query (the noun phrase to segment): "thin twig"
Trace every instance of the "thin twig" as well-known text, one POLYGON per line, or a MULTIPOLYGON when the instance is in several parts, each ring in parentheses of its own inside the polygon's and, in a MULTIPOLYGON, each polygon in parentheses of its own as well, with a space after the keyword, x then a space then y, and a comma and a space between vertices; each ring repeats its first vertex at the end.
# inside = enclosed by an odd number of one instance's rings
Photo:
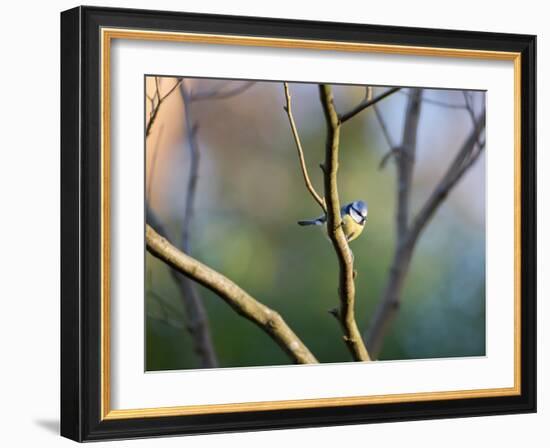
POLYGON ((415 243, 426 225, 452 189, 458 182, 469 168, 475 163, 485 146, 484 142, 479 143, 481 150, 476 150, 476 145, 478 145, 479 137, 485 126, 486 115, 484 110, 479 117, 475 119, 474 125, 470 133, 465 140, 450 165, 450 167, 442 177, 433 191, 422 207, 412 224, 409 238, 415 243))
POLYGON ((381 112, 378 106, 379 105, 374 104, 373 107, 374 112, 381 129, 384 137, 390 150, 396 147, 389 132, 388 128, 381 112))
MULTIPOLYGON (((422 102, 428 104, 441 107, 450 109, 454 109, 465 110, 466 108, 465 104, 447 102, 445 101, 439 100, 423 97, 422 102)), ((404 95, 409 96, 411 92, 403 91, 403 89, 400 93, 404 95)))
POLYGON ((308 173, 301 142, 292 112, 292 106, 290 90, 287 82, 284 82, 284 89, 286 101, 284 108, 287 114, 291 129, 298 153, 301 169, 306 187, 312 196, 326 214, 327 210, 325 200, 317 192, 311 182, 308 173))
POLYGON ((354 307, 355 303, 355 275, 353 265, 354 260, 342 227, 340 212, 340 203, 337 184, 337 178, 339 158, 340 121, 335 107, 331 88, 327 85, 319 85, 319 92, 327 127, 327 135, 324 168, 325 168, 324 181, 325 196, 327 203, 327 232, 337 255, 339 266, 339 286, 340 306, 338 315, 344 334, 344 339, 355 361, 370 361, 370 358, 356 323, 354 307))
MULTIPOLYGON (((194 215, 194 207, 199 176, 200 152, 197 138, 198 124, 194 121, 191 104, 195 101, 210 99, 221 99, 235 96, 245 91, 255 83, 250 82, 231 90, 223 92, 214 90, 200 94, 193 94, 186 85, 184 80, 179 85, 180 95, 183 102, 189 152, 189 172, 186 190, 185 207, 181 229, 180 247, 186 254, 191 255, 191 232, 194 215)), ((204 367, 217 367, 218 359, 209 328, 208 316, 204 307, 203 299, 195 283, 190 279, 171 270, 173 275, 181 290, 188 317, 188 327, 194 340, 195 346, 195 351, 199 356, 204 367)))
POLYGON ((379 109, 378 105, 374 104, 373 107, 374 112, 387 144, 389 148, 387 153, 383 157, 380 162, 378 168, 380 169, 384 168, 388 160, 393 156, 398 156, 400 152, 398 148, 394 144, 390 134, 387 127, 386 123, 380 110, 379 109))
POLYGON ((160 96, 160 85, 158 77, 154 77, 155 81, 156 90, 155 95, 158 99, 157 98, 156 106, 152 101, 151 110, 149 116, 149 120, 146 125, 145 133, 146 137, 148 137, 152 129, 154 123, 158 115, 159 110, 161 105, 177 88, 180 84, 184 78, 177 78, 176 82, 169 90, 164 96, 160 96))
MULTIPOLYGON (((202 300, 197 294, 191 281, 182 275, 174 269, 169 270, 179 290, 181 299, 186 312, 186 318, 185 327, 190 334, 194 345, 194 350, 198 357, 201 367, 205 368, 212 367, 216 367, 218 364, 217 356, 211 339, 207 316, 202 300)), ((147 225, 153 226, 157 231, 159 235, 167 239, 171 239, 169 232, 151 208, 146 202, 146 219, 147 225)))
POLYGON ((173 93, 179 86, 182 83, 183 79, 184 78, 177 78, 177 81, 166 94, 159 99, 159 103, 163 101, 173 93))
MULTIPOLYGON (((187 278, 181 275, 174 269, 170 269, 171 274, 179 289, 181 298, 186 311, 186 327, 192 338, 195 352, 198 356, 201 368, 218 367, 218 360, 211 336, 209 327, 207 314, 200 296, 194 284, 187 278)), ((158 218, 153 212, 149 203, 150 192, 152 188, 155 165, 158 151, 156 148, 151 166, 146 201, 146 214, 147 222, 155 226, 165 237, 169 237, 168 233, 158 218)), ((164 96, 160 96, 160 83, 158 77, 155 77, 155 94, 152 100, 154 108, 151 112, 150 126, 145 134, 150 135, 151 127, 163 101, 170 95, 182 84, 183 78, 179 79, 164 96), (154 98, 158 98, 156 106, 154 102, 154 98)), ((191 208, 194 195, 194 189, 189 193, 187 202, 191 208), (191 200, 188 199, 191 193, 191 200)), ((198 165, 192 167, 190 178, 196 178, 196 172, 198 165)), ((183 235, 187 234, 190 221, 185 221, 183 235)), ((159 132, 163 132, 161 127, 159 132)), ((184 240, 189 238, 181 238, 184 240)))
POLYGON ((160 259, 173 268, 209 289, 217 295, 235 310, 239 314, 255 324, 269 335, 291 358, 296 363, 305 364, 318 362, 315 357, 284 321, 280 314, 259 302, 236 284, 226 277, 195 259, 183 253, 156 232, 150 225, 146 225, 146 240, 147 250, 154 256, 160 259))
POLYGON ((396 92, 400 90, 400 87, 395 87, 387 90, 381 94, 377 96, 372 99, 366 99, 350 111, 346 113, 339 116, 340 123, 344 123, 358 114, 369 107, 372 106, 382 100, 396 92))
MULTIPOLYGON (((474 107, 468 91, 463 91, 464 101, 465 99, 465 105, 469 114, 472 124, 475 129, 476 125, 476 119, 474 107)), ((478 133, 478 138, 476 142, 478 146, 478 148, 481 148, 480 137, 478 133)))
MULTIPOLYGON (((164 297, 153 290, 148 290, 147 293, 154 297, 161 306, 169 309, 172 314, 178 317, 180 321, 184 321, 183 314, 182 312, 169 302, 169 300, 164 297)), ((183 328, 183 326, 180 327, 183 328)))

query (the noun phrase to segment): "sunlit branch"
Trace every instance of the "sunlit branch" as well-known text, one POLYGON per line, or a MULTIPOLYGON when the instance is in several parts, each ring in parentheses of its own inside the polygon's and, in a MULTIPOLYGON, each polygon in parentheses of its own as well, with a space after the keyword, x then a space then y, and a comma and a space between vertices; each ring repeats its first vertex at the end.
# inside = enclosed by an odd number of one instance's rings
POLYGON ((312 196, 326 214, 327 211, 325 201, 317 192, 311 182, 308 173, 301 142, 292 112, 292 104, 290 90, 287 82, 284 82, 284 89, 286 101, 284 108, 287 114, 298 154, 301 168, 306 187, 312 196))
POLYGON ((340 131, 340 121, 335 107, 331 87, 327 85, 319 85, 320 98, 326 122, 327 132, 324 168, 324 185, 327 208, 327 232, 335 250, 339 264, 339 291, 340 305, 338 311, 333 313, 339 320, 343 330, 345 342, 356 361, 369 361, 370 357, 356 323, 355 316, 355 274, 353 266, 354 260, 342 227, 340 212, 340 202, 337 184, 337 178, 339 161, 340 131))
POLYGON ((318 362, 314 356, 298 337, 290 328, 278 313, 259 302, 236 284, 226 277, 195 259, 183 253, 155 231, 150 225, 146 225, 146 240, 147 250, 154 256, 160 259, 177 271, 199 283, 213 292, 228 304, 239 314, 255 324, 269 335, 291 358, 296 363, 305 364, 318 362))
POLYGON ((376 104, 387 97, 400 90, 399 86, 389 89, 375 97, 371 99, 367 98, 354 108, 348 112, 339 116, 340 123, 344 123, 358 114, 364 110, 376 104))

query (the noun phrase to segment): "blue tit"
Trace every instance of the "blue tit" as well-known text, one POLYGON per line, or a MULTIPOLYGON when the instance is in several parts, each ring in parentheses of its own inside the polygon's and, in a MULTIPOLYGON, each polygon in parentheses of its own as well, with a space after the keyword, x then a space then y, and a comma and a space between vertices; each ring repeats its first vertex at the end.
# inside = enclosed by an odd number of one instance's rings
MULTIPOLYGON (((343 230, 348 242, 350 242, 358 237, 363 231, 367 218, 368 211, 367 204, 361 200, 354 201, 346 205, 341 208, 341 217, 343 230)), ((326 216, 324 215, 315 219, 298 221, 298 224, 302 226, 307 226, 311 225, 320 226, 324 225, 326 230, 326 216)))

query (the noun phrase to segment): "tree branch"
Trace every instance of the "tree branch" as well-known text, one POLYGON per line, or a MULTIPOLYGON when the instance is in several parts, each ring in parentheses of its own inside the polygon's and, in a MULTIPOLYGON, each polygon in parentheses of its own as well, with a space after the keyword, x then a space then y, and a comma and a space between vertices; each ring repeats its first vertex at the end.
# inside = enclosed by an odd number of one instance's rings
MULTIPOLYGON (((485 126, 485 109, 477 119, 473 118, 474 127, 461 146, 447 170, 410 225, 407 225, 408 217, 408 210, 402 214, 406 217, 405 224, 398 223, 397 242, 384 292, 372 319, 366 339, 371 356, 376 357, 381 350, 384 338, 398 312, 401 303, 402 291, 415 247, 422 232, 449 193, 471 166, 475 163, 483 149, 485 143, 479 143, 480 136, 485 126)), ((415 110, 411 102, 415 101, 415 95, 413 91, 409 96, 409 101, 403 141, 408 134, 411 143, 413 137, 412 126, 418 127, 418 119, 409 115, 415 110)), ((403 182, 401 173, 398 160, 398 183, 403 182)), ((416 101, 422 101, 417 96, 416 101)), ((401 215, 398 219, 405 219, 401 215)), ((410 190, 410 184, 406 189, 410 190)), ((400 206, 398 201, 398 210, 400 206)))
POLYGON ((396 243, 387 281, 381 301, 375 311, 366 337, 367 345, 372 356, 377 357, 381 348, 382 342, 390 322, 390 316, 396 314, 400 304, 401 293, 410 264, 413 248, 408 242, 409 210, 409 204, 414 164, 416 153, 417 134, 422 102, 422 89, 411 89, 408 98, 402 135, 401 144, 396 150, 398 155, 395 160, 397 167, 397 200, 395 222, 396 220, 396 243))
POLYGON ((390 150, 391 150, 396 147, 395 146, 395 145, 390 134, 383 116, 377 105, 373 105, 374 112, 383 134, 387 144, 390 150))
POLYGON ((339 116, 340 123, 344 123, 367 108, 375 104, 396 92, 400 90, 399 86, 387 90, 381 94, 372 99, 367 98, 358 105, 355 108, 348 112, 339 116))
POLYGON ((387 153, 383 156, 379 164, 378 170, 380 170, 384 168, 388 160, 393 156, 398 157, 404 153, 394 144, 382 114, 377 105, 373 105, 373 109, 378 122, 381 129, 384 137, 389 148, 387 153))
POLYGON ((472 130, 465 140, 451 163, 449 168, 437 185, 432 193, 426 201, 411 226, 410 234, 409 238, 412 239, 414 244, 424 229, 443 201, 469 168, 476 162, 484 147, 485 143, 478 143, 481 133, 485 127, 486 117, 485 109, 477 119, 476 118, 472 130), (480 146, 476 151, 476 145, 480 146))
MULTIPOLYGON (((194 350, 200 361, 201 367, 207 368, 212 367, 217 367, 219 364, 217 355, 211 335, 208 318, 201 295, 196 286, 190 279, 180 274, 176 270, 170 269, 172 276, 180 290, 183 303, 185 307, 187 319, 187 328, 193 341, 194 350)), ((185 209, 181 229, 180 246, 185 253, 191 255, 190 233, 194 212, 194 204, 196 193, 200 155, 196 135, 197 127, 193 124, 192 113, 184 80, 179 85, 180 96, 183 102, 188 144, 190 156, 189 173, 186 191, 185 209)))
MULTIPOLYGON (((189 333, 193 342, 194 351, 199 359, 200 367, 204 368, 217 367, 218 363, 216 352, 212 341, 206 312, 201 298, 194 284, 187 278, 181 275, 173 269, 169 270, 179 290, 182 302, 186 312, 186 321, 185 326, 189 333)), ((164 96, 160 97, 160 84, 157 76, 155 79, 155 95, 150 99, 152 106, 150 125, 146 133, 148 137, 157 114, 163 101, 179 87, 183 86, 183 78, 179 79, 164 96), (155 106, 154 102, 155 98, 159 100, 155 106)), ((165 228, 149 206, 149 199, 152 186, 156 159, 159 151, 155 148, 149 179, 148 193, 146 199, 146 220, 157 228, 165 237, 169 236, 165 228)), ((188 196, 186 202, 186 209, 183 226, 182 245, 188 238, 188 231, 192 216, 192 211, 195 192, 195 185, 188 190, 188 196), (189 206, 191 211, 187 210, 189 206)), ((198 169, 198 150, 196 150, 197 160, 191 164, 190 175, 190 182, 196 183, 196 173, 198 169)), ((196 149, 194 139, 189 130, 190 146, 196 149)), ((185 118, 188 119, 188 113, 185 118)))
POLYGON ((189 166, 189 173, 186 191, 185 209, 182 226, 181 245, 182 250, 187 254, 191 254, 190 247, 190 229, 194 214, 194 205, 198 179, 198 174, 200 159, 200 153, 197 139, 198 125, 193 122, 192 112, 190 104, 190 95, 183 81, 180 85, 180 93, 184 108, 185 122, 186 127, 190 161, 189 166))
POLYGON ((216 294, 242 316, 255 324, 263 330, 292 358, 295 363, 305 364, 318 362, 311 352, 288 326, 281 316, 275 311, 260 303, 228 278, 193 258, 183 253, 158 234, 150 225, 146 225, 146 238, 147 250, 154 256, 162 260, 176 270, 206 287, 216 294))
MULTIPOLYGON (((466 105, 465 104, 455 103, 448 102, 429 98, 423 97, 422 100, 423 103, 441 107, 443 108, 452 109, 460 109, 464 110, 466 109, 466 105)), ((410 95, 410 93, 405 91, 401 91, 402 94, 408 96, 410 95)))
POLYGON ((300 138, 298 132, 293 115, 290 90, 287 82, 283 82, 286 101, 286 105, 284 108, 287 114, 291 129, 298 153, 300 164, 306 187, 312 196, 326 214, 327 210, 325 200, 316 191, 310 180, 308 173, 300 138))
POLYGON ((421 109, 422 89, 412 89, 409 98, 407 106, 403 131, 402 142, 400 148, 402 155, 396 159, 398 184, 396 227, 398 241, 403 238, 406 234, 408 226, 409 212, 409 203, 411 188, 414 163, 416 155, 416 147, 418 126, 421 109))
POLYGON ((337 185, 337 176, 339 160, 339 149, 340 121, 335 108, 331 87, 327 85, 319 85, 319 92, 327 127, 327 134, 324 169, 325 167, 324 182, 325 196, 327 203, 327 232, 335 250, 339 264, 339 286, 340 306, 338 317, 344 332, 344 340, 356 361, 369 361, 370 357, 365 346, 355 320, 354 308, 355 300, 355 288, 353 262, 353 257, 343 230, 340 213, 340 203, 337 185))
POLYGON ((177 78, 176 82, 164 96, 160 96, 160 84, 157 76, 155 78, 156 92, 154 98, 150 99, 151 103, 151 110, 149 116, 149 120, 146 125, 146 129, 145 133, 146 137, 150 134, 153 125, 158 115, 158 112, 162 103, 171 95, 182 82, 183 78, 177 78), (155 96, 157 98, 157 102, 155 105, 154 103, 155 96))
MULTIPOLYGON (((172 268, 170 268, 170 273, 180 292, 180 296, 185 309, 186 317, 185 326, 189 333, 193 341, 194 350, 199 359, 200 366, 204 368, 214 367, 218 366, 217 356, 211 338, 206 311, 203 305, 202 300, 191 281, 172 268)), ((157 229, 158 233, 167 239, 170 239, 170 234, 151 208, 146 202, 146 222, 150 225, 157 229)))

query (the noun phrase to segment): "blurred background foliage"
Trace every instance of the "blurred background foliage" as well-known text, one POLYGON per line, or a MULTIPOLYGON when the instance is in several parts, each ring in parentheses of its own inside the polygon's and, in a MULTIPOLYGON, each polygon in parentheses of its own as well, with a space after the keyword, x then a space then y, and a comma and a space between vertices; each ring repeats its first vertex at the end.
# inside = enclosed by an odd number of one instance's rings
MULTIPOLYGON (((342 340, 340 326, 327 311, 337 305, 337 264, 333 249, 318 228, 301 228, 295 221, 320 215, 320 210, 304 186, 285 110, 282 82, 257 82, 238 96, 193 102, 192 107, 201 154, 194 220, 191 227, 192 255, 225 275, 282 316, 321 362, 344 362, 352 360, 342 340)), ((483 154, 443 204, 420 238, 404 288, 402 307, 384 343, 380 360, 392 360, 485 355, 485 158, 483 154)), ((369 203, 369 218, 363 235, 351 244, 357 271, 356 319, 361 329, 366 329, 384 286, 393 249, 396 188, 394 163, 390 160, 383 170, 378 167, 388 148, 371 107, 342 126, 339 186, 342 203, 361 198, 369 203)), ((182 99, 177 91, 163 103, 146 145, 146 200, 172 235, 180 235, 189 171, 189 155, 182 99)), ((465 109, 444 106, 438 103, 463 105, 462 91, 424 89, 411 203, 413 216, 437 183, 473 124, 465 109)), ((146 253, 146 370, 190 369, 198 365, 185 324, 185 313, 179 292, 166 266, 146 253)), ((290 360, 264 332, 240 316, 214 294, 199 285, 221 367, 233 367, 289 364, 290 360)), ((310 175, 318 191, 323 192, 320 164, 324 157, 325 125, 316 85, 291 83, 293 110, 302 141, 310 175)), ((394 141, 400 141, 408 90, 403 89, 378 103, 394 141)), ((364 86, 334 86, 336 106, 341 113, 350 109, 365 97, 364 86)), ((186 87, 193 92, 239 87, 244 81, 185 79, 186 87)), ((474 106, 479 110, 485 100, 485 92, 471 92, 474 106)), ((173 78, 161 78, 161 90, 166 91, 176 82, 173 78)), ((154 78, 146 78, 146 92, 151 97, 155 90, 154 78)), ((387 88, 374 87, 375 96, 387 88)))

